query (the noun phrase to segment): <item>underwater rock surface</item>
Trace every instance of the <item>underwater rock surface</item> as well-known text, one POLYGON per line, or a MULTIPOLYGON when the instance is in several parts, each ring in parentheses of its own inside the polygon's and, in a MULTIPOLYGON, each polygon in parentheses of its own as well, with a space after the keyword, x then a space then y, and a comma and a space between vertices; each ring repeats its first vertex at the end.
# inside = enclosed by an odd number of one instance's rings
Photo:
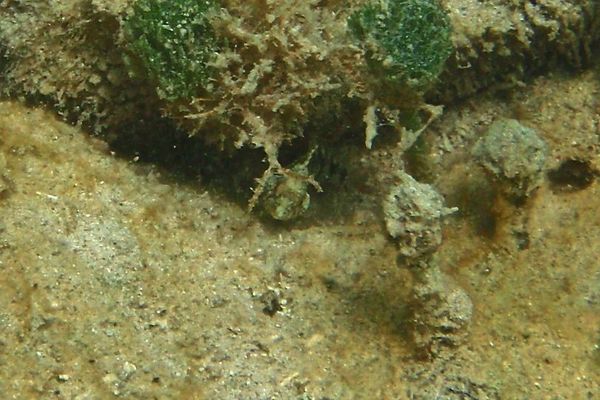
MULTIPOLYGON (((600 241, 599 190, 596 177, 600 167, 600 82, 594 45, 598 39, 598 2, 440 0, 452 26, 453 53, 430 93, 396 98, 398 86, 376 98, 360 97, 358 103, 325 96, 298 100, 309 108, 284 110, 286 127, 301 127, 307 132, 268 150, 216 140, 222 132, 209 129, 204 141, 190 136, 176 111, 206 105, 174 103, 132 72, 122 55, 123 24, 135 3, 128 1, 48 1, 0 3, 0 69, 4 98, 0 103, 0 392, 5 398, 66 399, 268 399, 593 398, 600 390, 600 273, 596 245, 600 241), (510 179, 497 179, 481 166, 477 142, 499 122, 509 120, 535 131, 531 144, 499 156, 513 166, 530 165, 516 173, 503 162, 497 172, 510 179), (409 188, 419 188, 417 200, 398 187, 402 173, 409 188), (513 190, 528 195, 518 202, 505 195, 513 190), (262 212, 248 213, 248 198, 262 212), (418 230, 404 230, 402 217, 418 230), (425 100, 443 102, 444 107, 425 104, 425 100), (314 142, 323 131, 330 140, 314 142)), ((395 8, 362 8, 367 1, 325 2, 340 14, 323 13, 316 2, 265 2, 272 12, 254 16, 243 14, 264 2, 223 2, 231 12, 219 29, 236 34, 249 59, 265 54, 295 54, 296 44, 306 52, 328 32, 312 28, 325 21, 343 29, 344 9, 363 10, 363 28, 373 29, 374 20, 392 24, 395 8), (294 36, 288 48, 273 46, 282 36, 274 35, 262 54, 253 29, 236 31, 271 21, 268 32, 294 36), (291 22, 282 17, 297 10, 291 22)), ((391 39, 370 30, 352 52, 371 56, 351 65, 371 72, 349 78, 355 83, 382 69, 397 71, 403 63, 383 57, 391 39)), ((247 91, 246 105, 256 101, 250 92, 278 86, 271 65, 258 62, 251 67, 231 70, 231 75, 257 78, 228 83, 247 91)), ((246 140, 261 140, 273 133, 268 130, 246 140)), ((331 49, 316 47, 314 61, 331 49)), ((314 80, 295 82, 303 89, 314 80)), ((233 127, 242 121, 231 113, 233 127)), ((316 90, 339 90, 327 85, 316 90)))

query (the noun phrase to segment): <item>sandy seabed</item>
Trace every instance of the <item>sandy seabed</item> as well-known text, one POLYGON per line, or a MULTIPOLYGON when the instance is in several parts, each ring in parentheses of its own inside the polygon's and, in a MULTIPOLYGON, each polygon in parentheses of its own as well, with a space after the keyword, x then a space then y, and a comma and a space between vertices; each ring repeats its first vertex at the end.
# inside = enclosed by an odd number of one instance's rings
POLYGON ((7 399, 600 399, 600 186, 594 181, 600 166, 600 84, 597 76, 590 72, 573 76, 549 75, 538 79, 510 96, 482 94, 451 108, 425 132, 438 173, 434 182, 449 204, 462 210, 446 222, 443 245, 435 257, 446 273, 458 282, 475 304, 466 342, 431 359, 421 359, 411 346, 409 302, 412 275, 396 258, 395 245, 386 235, 379 209, 367 193, 358 195, 348 188, 349 211, 340 216, 322 207, 318 214, 299 224, 281 225, 261 221, 225 195, 195 182, 179 180, 169 171, 115 154, 105 143, 57 120, 52 113, 9 101, 0 102, 0 394, 7 399), (489 186, 482 183, 468 151, 488 124, 500 117, 518 118, 547 141, 550 151, 544 183, 525 204, 516 206, 489 192, 489 186), (552 173, 563 165, 564 175, 552 173))

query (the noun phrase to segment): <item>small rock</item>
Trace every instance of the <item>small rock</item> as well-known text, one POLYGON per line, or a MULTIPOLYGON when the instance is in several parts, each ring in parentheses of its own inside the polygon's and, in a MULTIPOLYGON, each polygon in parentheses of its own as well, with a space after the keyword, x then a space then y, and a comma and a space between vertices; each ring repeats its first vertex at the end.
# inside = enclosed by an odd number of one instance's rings
POLYGON ((456 211, 458 208, 448 208, 444 206, 444 199, 431 185, 420 183, 407 174, 401 174, 402 183, 392 188, 383 203, 383 207, 387 231, 393 238, 398 240, 400 254, 405 257, 413 259, 432 253, 438 248, 442 240, 442 233, 441 224, 442 218, 456 211))
POLYGON ((505 194, 511 199, 522 199, 528 197, 539 185, 542 179, 548 148, 544 140, 540 138, 535 130, 524 126, 519 121, 512 119, 503 119, 495 122, 490 126, 484 135, 477 143, 473 149, 473 155, 477 160, 495 179, 503 184, 505 194))
POLYGON ((415 308, 413 317, 415 324, 414 338, 416 346, 432 355, 436 355, 443 349, 460 345, 464 340, 468 332, 467 327, 471 320, 473 311, 473 304, 467 293, 461 288, 452 282, 451 278, 443 274, 437 265, 430 263, 415 267, 413 271, 416 281, 413 291, 413 296, 415 303, 415 308))

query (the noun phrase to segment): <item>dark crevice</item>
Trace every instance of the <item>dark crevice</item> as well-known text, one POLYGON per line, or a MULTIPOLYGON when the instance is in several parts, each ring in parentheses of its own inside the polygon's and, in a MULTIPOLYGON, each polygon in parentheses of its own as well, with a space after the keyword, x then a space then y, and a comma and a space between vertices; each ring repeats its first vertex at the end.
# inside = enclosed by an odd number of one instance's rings
POLYGON ((548 178, 554 191, 565 192, 571 192, 585 189, 593 183, 599 171, 594 170, 589 162, 587 161, 575 159, 569 159, 562 162, 559 167, 548 172, 548 178))

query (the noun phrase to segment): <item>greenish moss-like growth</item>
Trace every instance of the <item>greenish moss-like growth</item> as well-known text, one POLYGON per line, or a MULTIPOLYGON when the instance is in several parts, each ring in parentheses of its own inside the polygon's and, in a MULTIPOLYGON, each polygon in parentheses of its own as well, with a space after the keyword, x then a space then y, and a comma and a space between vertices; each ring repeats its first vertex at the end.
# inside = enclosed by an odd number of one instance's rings
POLYGON ((132 14, 124 21, 124 30, 128 48, 134 57, 128 61, 131 65, 140 64, 144 73, 156 84, 158 94, 162 99, 172 100, 191 97, 208 86, 213 71, 209 64, 218 49, 218 43, 209 20, 211 13, 216 10, 216 2, 212 0, 138 0, 133 7, 132 14))
POLYGON ((351 15, 349 22, 350 30, 366 49, 369 63, 376 73, 385 74, 386 80, 418 89, 424 88, 438 76, 452 50, 450 21, 437 0, 379 0, 367 4, 351 15))

